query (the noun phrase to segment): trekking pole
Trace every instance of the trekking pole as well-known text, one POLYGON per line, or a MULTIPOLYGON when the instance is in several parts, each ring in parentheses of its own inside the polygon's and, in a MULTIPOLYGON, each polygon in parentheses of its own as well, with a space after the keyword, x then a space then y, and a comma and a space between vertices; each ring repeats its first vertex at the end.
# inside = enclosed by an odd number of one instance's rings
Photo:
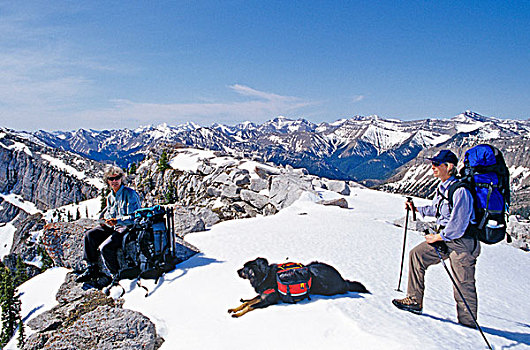
POLYGON ((436 245, 432 245, 434 248, 441 261, 441 262, 450 278, 455 288, 458 292, 464 303, 473 320, 481 334, 489 349, 492 350, 492 348, 484 334, 481 328, 472 312, 470 307, 464 297, 461 291, 457 285, 456 282, 453 277, 443 259, 441 255, 437 246, 436 245))
MULTIPOLYGON (((403 269, 405 252, 406 240, 408 225, 409 215, 410 209, 408 205, 407 204, 406 215, 404 231, 404 235, 402 253, 401 264, 399 277, 398 286, 396 290, 397 291, 401 292, 400 287, 402 277, 402 273, 403 269)), ((411 202, 412 201, 412 197, 407 197, 407 202, 411 202)), ((413 220, 415 220, 416 219, 414 211, 413 212, 413 220)))

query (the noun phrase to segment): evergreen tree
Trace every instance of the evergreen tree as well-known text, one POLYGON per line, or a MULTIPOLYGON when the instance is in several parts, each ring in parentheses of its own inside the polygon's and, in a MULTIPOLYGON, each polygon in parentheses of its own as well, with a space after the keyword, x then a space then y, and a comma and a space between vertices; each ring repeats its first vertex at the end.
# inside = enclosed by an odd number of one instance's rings
POLYGON ((158 163, 158 169, 160 172, 164 172, 166 169, 170 169, 171 167, 168 162, 168 159, 167 152, 164 150, 162 153, 158 163))
POLYGON ((89 213, 88 206, 85 207, 86 211, 86 218, 89 218, 89 213))
POLYGON ((21 318, 19 321, 18 328, 17 348, 22 349, 25 344, 26 337, 25 336, 24 324, 21 318))
POLYGON ((6 345, 15 333, 17 326, 21 320, 20 313, 20 297, 16 290, 14 278, 7 268, 0 268, 0 302, 1 310, 2 328, 0 332, 0 348, 6 345))
POLYGON ((76 211, 76 216, 75 220, 79 220, 81 217, 80 211, 78 206, 77 208, 76 211))
POLYGON ((174 183, 170 183, 165 194, 166 201, 167 203, 165 204, 174 204, 176 200, 176 190, 174 185, 172 184, 174 183))
POLYGON ((42 267, 42 271, 44 271, 53 266, 53 261, 44 248, 40 245, 38 245, 37 250, 37 255, 38 253, 41 257, 42 267))
POLYGON ((107 204, 106 202, 106 198, 107 196, 110 191, 111 190, 107 188, 103 188, 101 191, 100 198, 100 212, 104 210, 105 209, 107 204))
POLYGON ((26 266, 24 262, 21 257, 22 256, 17 256, 15 268, 15 272, 14 281, 15 286, 19 286, 20 285, 29 279, 26 273, 26 266))
POLYGON ((69 210, 68 212, 67 210, 67 222, 71 222, 72 220, 72 215, 69 210))
POLYGON ((132 162, 134 163, 131 163, 129 167, 128 172, 129 175, 134 174, 136 174, 137 167, 136 163, 132 162))

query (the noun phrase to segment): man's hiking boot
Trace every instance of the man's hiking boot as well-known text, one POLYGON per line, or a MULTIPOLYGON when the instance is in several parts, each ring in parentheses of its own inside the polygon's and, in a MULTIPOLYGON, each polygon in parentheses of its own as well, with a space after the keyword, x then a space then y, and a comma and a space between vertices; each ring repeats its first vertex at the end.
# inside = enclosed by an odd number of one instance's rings
POLYGON ((95 266, 89 265, 85 271, 76 278, 76 282, 79 283, 87 282, 93 280, 97 278, 99 272, 97 266, 95 266))
POLYGON ((392 300, 392 302, 397 308, 417 314, 422 314, 422 306, 412 297, 406 296, 408 297, 406 297, 402 299, 396 299, 392 300))

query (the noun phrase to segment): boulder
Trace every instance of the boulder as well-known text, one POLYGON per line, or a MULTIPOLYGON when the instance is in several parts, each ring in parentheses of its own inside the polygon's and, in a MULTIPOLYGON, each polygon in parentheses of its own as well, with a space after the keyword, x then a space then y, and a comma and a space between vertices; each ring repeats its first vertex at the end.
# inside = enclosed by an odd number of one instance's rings
POLYGON ((262 209, 266 205, 269 203, 269 198, 265 196, 249 190, 243 189, 242 189, 240 193, 241 199, 244 201, 249 203, 254 207, 258 209, 262 209))
POLYGON ((271 184, 269 192, 270 203, 271 203, 279 210, 284 208, 290 205, 300 198, 301 194, 305 191, 309 191, 314 192, 311 182, 305 178, 289 174, 284 174, 271 177, 271 184))
POLYGON ((336 198, 338 199, 326 200, 321 201, 318 203, 327 206, 339 206, 339 207, 347 209, 348 207, 348 203, 346 199, 344 198, 336 198))
POLYGON ((263 190, 268 189, 268 182, 265 180, 261 178, 254 178, 250 180, 250 190, 254 191, 255 192, 259 192, 263 190))
POLYGON ((241 187, 250 184, 251 180, 250 179, 250 175, 246 174, 239 174, 233 178, 235 179, 233 180, 235 185, 241 187))
POLYGON ((208 196, 213 197, 218 197, 220 196, 222 191, 215 187, 211 186, 207 188, 206 193, 208 196))
POLYGON ((336 192, 343 195, 349 195, 351 192, 349 187, 345 181, 335 180, 327 180, 326 185, 328 190, 336 192))
POLYGON ((174 214, 175 230, 176 234, 182 237, 189 233, 194 232, 205 231, 205 223, 203 219, 198 215, 193 212, 187 208, 183 206, 176 205, 172 208, 174 209, 174 214))
POLYGON ((223 186, 221 194, 221 198, 226 198, 237 199, 241 198, 239 194, 241 190, 241 188, 232 183, 230 183, 223 186))

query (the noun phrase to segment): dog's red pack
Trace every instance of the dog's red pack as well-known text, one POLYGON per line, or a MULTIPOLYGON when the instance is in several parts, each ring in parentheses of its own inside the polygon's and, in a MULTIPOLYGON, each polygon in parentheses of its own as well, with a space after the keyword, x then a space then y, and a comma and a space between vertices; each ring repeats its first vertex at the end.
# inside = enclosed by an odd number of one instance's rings
POLYGON ((300 263, 295 263, 290 262, 277 265, 278 268, 276 278, 278 291, 280 294, 282 301, 289 303, 295 303, 306 298, 309 298, 309 291, 311 287, 312 278, 308 268, 300 263))

